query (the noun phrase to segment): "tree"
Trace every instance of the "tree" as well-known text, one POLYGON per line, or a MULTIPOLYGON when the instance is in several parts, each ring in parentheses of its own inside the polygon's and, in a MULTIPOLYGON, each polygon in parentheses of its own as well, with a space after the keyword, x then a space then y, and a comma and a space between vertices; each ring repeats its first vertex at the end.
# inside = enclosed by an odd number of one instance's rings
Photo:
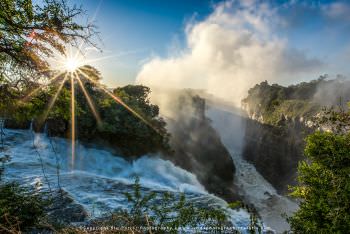
POLYGON ((0 3, 0 91, 0 114, 3 118, 10 114, 7 112, 17 106, 17 101, 36 88, 40 85, 40 80, 45 79, 53 75, 49 68, 48 57, 52 56, 56 53, 64 55, 67 45, 77 45, 79 40, 89 44, 93 44, 93 38, 97 33, 93 24, 82 25, 76 22, 77 17, 81 16, 85 12, 78 6, 69 7, 65 0, 45 0, 40 4, 35 4, 30 0, 2 0, 0 3))
POLYGON ((83 13, 82 9, 75 6, 71 8, 67 6, 66 1, 62 0, 45 0, 43 5, 33 4, 31 0, 2 0, 0 3, 0 50, 1 60, 5 60, 9 59, 17 65, 23 66, 29 69, 40 70, 47 69, 48 65, 46 61, 47 57, 52 56, 55 50, 64 55, 67 43, 77 42, 79 38, 88 42, 95 33, 93 25, 89 24, 85 26, 79 24, 74 21, 77 17, 83 13))
MULTIPOLYGON (((350 135, 349 131, 344 131, 344 129, 348 129, 349 125, 339 132, 339 128, 332 128, 338 131, 328 132, 324 132, 318 131, 307 137, 305 151, 307 161, 300 162, 298 170, 298 177, 299 185, 293 188, 292 195, 301 200, 300 208, 289 220, 292 230, 296 233, 347 233, 350 229, 350 135)), ((330 114, 328 120, 329 125, 344 126, 345 120, 349 120, 350 113, 344 112, 325 112, 330 114)), ((324 124, 325 118, 321 118, 324 124)))
MULTIPOLYGON (((84 13, 81 7, 74 6, 69 8, 65 0, 44 0, 41 4, 36 4, 29 0, 2 0, 0 3, 0 92, 0 116, 5 118, 15 112, 17 107, 26 108, 30 108, 30 104, 23 106, 21 100, 25 96, 40 85, 40 81, 53 75, 49 68, 47 58, 57 53, 64 55, 67 45, 77 46, 79 40, 89 44, 93 44, 92 39, 97 33, 93 24, 82 25, 76 22, 76 19, 84 13)), ((41 94, 39 95, 48 97, 48 95, 41 94)), ((37 105, 41 101, 37 99, 37 105)))
POLYGON ((103 98, 95 99, 102 120, 102 124, 98 130, 99 134, 113 142, 119 147, 121 147, 126 155, 140 155, 148 153, 154 153, 160 151, 166 151, 170 150, 168 143, 169 135, 165 127, 166 123, 159 115, 159 107, 150 103, 149 98, 150 88, 140 85, 126 85, 128 86, 118 88, 113 91, 114 95, 120 99, 126 106, 122 105, 107 95, 104 95, 103 98))

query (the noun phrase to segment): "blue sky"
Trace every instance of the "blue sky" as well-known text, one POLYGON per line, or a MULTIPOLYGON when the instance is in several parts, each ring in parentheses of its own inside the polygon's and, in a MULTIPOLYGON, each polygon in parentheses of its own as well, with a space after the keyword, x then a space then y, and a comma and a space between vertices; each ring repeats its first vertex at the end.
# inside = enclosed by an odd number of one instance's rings
MULTIPOLYGON (((95 14, 94 22, 100 31, 102 54, 93 54, 98 57, 112 56, 94 64, 101 70, 104 77, 104 82, 111 86, 123 85, 134 82, 143 66, 156 57, 165 59, 174 57, 174 47, 186 51, 189 47, 186 42, 188 37, 185 32, 186 26, 190 24, 198 24, 207 19, 222 1, 204 0, 73 0, 69 3, 81 4, 86 11, 90 20, 95 14)), ((349 58, 346 51, 350 51, 350 12, 349 1, 294 1, 258 1, 260 5, 267 4, 276 19, 270 19, 269 28, 273 37, 277 37, 288 45, 288 50, 294 50, 294 54, 303 56, 308 59, 317 61, 320 65, 318 70, 300 75, 293 80, 280 82, 291 83, 315 78, 319 75, 326 73, 333 74, 340 73, 346 75, 350 74, 347 64, 344 60, 349 58)), ((229 9, 233 15, 237 9, 246 7, 246 3, 255 1, 237 1, 229 9)), ((256 11, 257 19, 260 17, 260 13, 256 11)), ((295 61, 300 57, 294 56, 295 61)))
POLYGON ((103 55, 95 54, 93 55, 104 57, 109 55, 114 56, 97 63, 96 65, 105 76, 105 82, 111 85, 122 85, 133 82, 143 62, 155 54, 163 56, 166 56, 171 48, 171 44, 176 43, 184 44, 184 29, 186 22, 194 18, 198 20, 202 19, 212 12, 213 6, 217 1, 209 0, 188 0, 184 1, 172 0, 75 0, 69 2, 74 4, 81 5, 86 12, 90 20, 94 18, 94 22, 98 27, 101 41, 100 46, 103 51, 103 55))

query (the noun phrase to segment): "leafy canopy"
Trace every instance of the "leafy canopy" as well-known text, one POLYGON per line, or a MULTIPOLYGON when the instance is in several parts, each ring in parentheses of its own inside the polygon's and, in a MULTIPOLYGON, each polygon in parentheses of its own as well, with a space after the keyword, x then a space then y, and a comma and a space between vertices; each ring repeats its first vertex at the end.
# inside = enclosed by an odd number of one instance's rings
MULTIPOLYGON (((305 149, 305 154, 308 160, 299 163, 298 174, 299 185, 293 188, 292 195, 301 200, 300 209, 289 220, 292 230, 296 233, 347 233, 350 229, 350 132, 342 130, 343 131, 325 132, 317 132, 307 137, 307 143, 305 149)), ((343 128, 345 123, 350 123, 343 120, 349 120, 350 113, 341 112, 331 116, 328 120, 329 124, 335 124, 338 126, 340 121, 343 128)))
POLYGON ((95 33, 93 25, 89 24, 85 26, 75 22, 76 17, 83 13, 82 9, 75 6, 69 8, 64 0, 44 0, 42 4, 35 4, 30 0, 1 0, 0 5, 0 60, 9 59, 20 65, 30 69, 40 70, 48 68, 47 57, 52 56, 55 50, 63 54, 65 53, 65 48, 66 44, 78 39, 80 39, 88 41, 95 33))

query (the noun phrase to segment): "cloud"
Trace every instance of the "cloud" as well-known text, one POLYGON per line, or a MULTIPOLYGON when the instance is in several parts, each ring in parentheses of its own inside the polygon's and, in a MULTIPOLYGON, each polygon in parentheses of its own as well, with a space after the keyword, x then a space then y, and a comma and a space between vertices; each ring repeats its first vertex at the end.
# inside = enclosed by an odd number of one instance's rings
POLYGON ((186 27, 187 48, 168 58, 155 57, 143 66, 137 77, 137 82, 153 87, 162 88, 193 88, 204 89, 217 96, 233 102, 239 104, 242 98, 247 94, 247 90, 255 84, 264 80, 268 80, 272 82, 280 82, 296 76, 312 72, 324 64, 316 58, 309 58, 304 52, 288 46, 288 41, 284 38, 279 37, 275 30, 283 21, 273 7, 262 2, 253 1, 226 1, 216 6, 212 14, 200 22, 191 22, 186 27))
POLYGON ((317 88, 316 92, 314 95, 314 101, 318 103, 323 106, 337 106, 341 105, 342 107, 347 109, 347 104, 350 100, 350 80, 344 76, 340 75, 335 76, 337 77, 328 77, 332 79, 331 80, 324 82, 320 83, 317 88))
POLYGON ((346 21, 344 20, 350 21, 350 6, 348 3, 341 1, 337 2, 333 2, 323 6, 321 8, 324 14, 332 19, 346 21))

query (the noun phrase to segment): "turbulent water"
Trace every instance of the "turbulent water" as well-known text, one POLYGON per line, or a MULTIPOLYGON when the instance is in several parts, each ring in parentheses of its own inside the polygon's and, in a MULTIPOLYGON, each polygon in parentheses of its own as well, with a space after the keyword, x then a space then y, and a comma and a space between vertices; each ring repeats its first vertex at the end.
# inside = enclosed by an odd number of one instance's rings
POLYGON ((285 230, 289 230, 289 226, 282 214, 291 215, 299 207, 296 203, 285 197, 278 194, 272 185, 259 174, 253 165, 244 160, 241 156, 244 133, 244 120, 240 112, 231 108, 226 108, 226 110, 212 107, 208 110, 207 115, 212 121, 213 127, 218 131, 222 141, 225 146, 229 151, 236 167, 235 182, 241 194, 247 201, 255 206, 262 217, 262 219, 266 226, 270 227, 280 233, 285 230))
MULTIPOLYGON (((23 184, 32 184, 38 188, 42 186, 47 188, 47 179, 52 189, 58 188, 57 171, 57 164, 60 168, 60 185, 66 191, 80 204, 85 208, 92 217, 97 217, 105 212, 118 208, 128 208, 123 192, 131 191, 135 175, 139 176, 143 192, 152 190, 158 192, 167 191, 177 194, 183 191, 190 201, 197 204, 205 204, 211 206, 227 207, 227 203, 221 199, 208 193, 198 181, 194 175, 174 165, 169 161, 153 157, 144 156, 132 162, 128 162, 121 157, 113 155, 106 150, 86 147, 77 143, 76 155, 73 163, 70 154, 70 143, 66 139, 58 138, 49 138, 44 134, 33 133, 29 130, 12 130, 6 129, 4 142, 6 151, 2 152, 11 156, 11 161, 7 164, 5 174, 7 180, 15 180, 23 184)), ((237 227, 247 227, 249 220, 249 216, 244 210, 236 211, 228 209, 233 224, 237 227)))

